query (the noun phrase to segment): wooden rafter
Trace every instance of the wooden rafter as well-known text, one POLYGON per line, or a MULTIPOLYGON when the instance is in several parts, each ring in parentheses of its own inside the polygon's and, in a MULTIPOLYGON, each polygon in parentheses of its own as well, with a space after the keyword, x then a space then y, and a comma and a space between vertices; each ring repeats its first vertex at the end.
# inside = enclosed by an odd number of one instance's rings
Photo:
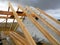
MULTIPOLYGON (((39 29, 40 32, 42 32, 43 35, 54 45, 60 45, 60 43, 55 39, 55 37, 53 37, 50 33, 48 33, 48 31, 46 31, 46 29, 35 19, 36 16, 39 19, 47 26, 60 36, 60 32, 59 29, 56 28, 56 27, 53 26, 53 25, 46 21, 45 19, 35 13, 35 12, 33 12, 33 10, 30 8, 29 7, 26 7, 26 9, 25 9, 21 5, 20 6, 19 5, 17 11, 14 10, 13 6, 9 3, 9 8, 8 8, 8 11, 0 11, 0 14, 2 14, 2 15, 8 15, 5 17, 4 16, 0 16, 0 18, 6 18, 6 24, 7 24, 7 20, 8 20, 8 18, 13 18, 14 20, 13 20, 13 23, 11 24, 10 29, 9 28, 8 26, 7 29, 6 28, 1 28, 4 29, 6 31, 4 33, 8 35, 9 34, 10 37, 12 38, 13 41, 15 42, 16 45, 36 45, 35 41, 33 39, 29 32, 28 31, 24 24, 23 24, 22 20, 20 20, 18 16, 24 17, 25 16, 28 17, 30 19, 30 21, 32 21, 32 23, 39 29), (16 31, 16 29, 19 24, 20 28, 21 28, 24 34, 25 38, 18 34, 17 32, 13 32, 16 31), (14 23, 15 18, 17 20, 17 23, 18 23, 17 26, 16 25, 14 31, 12 29, 13 28, 13 23, 14 23), (9 11, 10 8, 12 10, 12 12, 9 11), (22 10, 22 12, 21 11, 18 11, 20 9, 22 10), (7 31, 8 29, 11 31, 7 31), (29 11, 30 13, 28 13, 29 11), (8 17, 10 15, 10 17, 8 17), (6 29, 6 30, 5 29, 6 29)), ((60 22, 56 20, 58 20, 48 15, 48 14, 47 14, 42 10, 41 9, 37 8, 37 10, 41 12, 41 14, 43 14, 48 17, 50 19, 57 23, 56 24, 60 24, 60 22)), ((2 23, 1 23, 2 24, 2 23)))
POLYGON ((17 21, 22 30, 23 31, 26 38, 29 43, 29 45, 36 45, 36 44, 29 33, 27 29, 20 19, 19 20, 18 15, 15 11, 10 3, 9 4, 9 5, 13 13, 15 18, 16 18, 17 21))
POLYGON ((57 28, 56 30, 56 26, 55 28, 52 24, 49 23, 44 19, 40 16, 33 12, 31 8, 27 7, 27 10, 28 8, 32 15, 33 15, 37 17, 46 25, 56 33, 60 36, 60 32, 57 28))
POLYGON ((15 45, 22 45, 22 43, 18 41, 15 37, 10 34, 9 36, 10 36, 13 41, 14 41, 15 45))
POLYGON ((23 11, 26 15, 32 22, 39 30, 40 31, 41 31, 48 40, 54 45, 60 45, 60 43, 50 34, 48 32, 36 21, 31 14, 28 14, 26 10, 25 11, 21 5, 19 6, 18 6, 22 11, 23 9, 23 11))
POLYGON ((10 33, 19 41, 24 45, 28 45, 27 41, 25 40, 27 39, 23 39, 25 38, 21 36, 17 33, 15 32, 11 33, 13 32, 10 33))
POLYGON ((56 19, 46 13, 42 10, 38 8, 36 9, 39 10, 41 14, 43 14, 48 17, 54 21, 58 24, 60 24, 60 22, 56 19))
POLYGON ((22 38, 18 37, 17 36, 17 35, 11 32, 9 33, 13 36, 20 42, 24 45, 24 44, 27 45, 27 44, 22 38))

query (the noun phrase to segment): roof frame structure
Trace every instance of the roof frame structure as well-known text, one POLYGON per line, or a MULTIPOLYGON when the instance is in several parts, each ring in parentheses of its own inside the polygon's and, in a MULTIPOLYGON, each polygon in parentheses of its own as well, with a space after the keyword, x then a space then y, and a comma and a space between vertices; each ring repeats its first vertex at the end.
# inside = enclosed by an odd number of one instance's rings
MULTIPOLYGON (((58 35, 60 36, 60 31, 58 31, 58 29, 53 26, 53 25, 49 23, 44 19, 40 16, 36 14, 32 11, 33 10, 28 7, 28 5, 25 9, 20 5, 19 4, 18 8, 16 12, 11 4, 10 2, 9 5, 8 11, 0 11, 0 14, 5 15, 7 15, 7 17, 0 17, 2 18, 6 18, 6 24, 7 26, 7 22, 8 18, 12 18, 14 19, 13 22, 13 24, 15 19, 16 19, 18 24, 19 24, 19 26, 23 32, 25 37, 25 38, 20 36, 19 34, 15 32, 16 30, 11 31, 11 29, 13 25, 12 23, 9 29, 6 33, 10 34, 9 35, 15 43, 17 45, 17 44, 20 45, 36 45, 36 43, 33 39, 29 32, 28 31, 28 30, 25 26, 23 22, 19 19, 19 16, 23 17, 24 16, 28 17, 29 20, 38 28, 40 32, 42 32, 43 35, 54 45, 60 45, 59 41, 56 41, 58 40, 54 38, 56 37, 52 37, 54 36, 49 33, 48 34, 48 30, 47 32, 46 30, 43 26, 42 27, 40 23, 39 25, 39 22, 34 18, 36 17, 40 20, 51 29, 58 35), (31 14, 27 12, 28 10, 32 13, 31 14), (23 12, 18 11, 20 8, 22 11, 23 12), (11 13, 9 10, 10 8, 12 11, 11 13), (8 15, 12 15, 9 17, 8 16, 8 15), (13 33, 12 34, 12 32, 13 32, 13 33), (17 38, 17 36, 18 36, 18 37, 17 38)), ((54 21, 56 24, 60 24, 60 22, 58 21, 54 18, 50 16, 43 11, 38 8, 37 10, 38 10, 43 14, 54 21)), ((15 26, 15 28, 16 28, 16 27, 15 26)))

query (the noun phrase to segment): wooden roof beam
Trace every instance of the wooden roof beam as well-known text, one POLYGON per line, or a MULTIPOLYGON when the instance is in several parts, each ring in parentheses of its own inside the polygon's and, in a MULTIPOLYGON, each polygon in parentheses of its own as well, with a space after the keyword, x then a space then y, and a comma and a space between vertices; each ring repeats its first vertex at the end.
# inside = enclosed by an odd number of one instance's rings
MULTIPOLYGON (((13 12, 4 11, 0 11, 0 15, 11 15, 11 16, 7 18, 14 18, 13 13, 13 12)), ((17 16, 25 16, 27 15, 23 12, 19 12, 21 11, 17 12, 17 11, 15 12, 19 15, 17 16)), ((6 18, 8 17, 2 16, 0 16, 0 18, 6 18)), ((32 16, 35 17, 37 16, 32 16)))
MULTIPOLYGON (((0 15, 13 15, 13 12, 4 11, 0 11, 0 15)), ((17 11, 15 12, 20 16, 26 16, 23 12, 17 11)))
POLYGON ((31 14, 37 17, 46 25, 50 28, 56 33, 60 36, 60 31, 51 24, 45 20, 45 19, 33 12, 31 8, 27 7, 28 10, 30 10, 31 14))
POLYGON ((24 45, 28 45, 28 43, 25 38, 26 37, 23 37, 19 34, 17 32, 13 32, 14 36, 15 34, 17 39, 18 37, 18 40, 21 39, 24 45))
POLYGON ((22 43, 18 41, 15 37, 10 34, 9 36, 10 36, 13 41, 14 41, 15 45, 22 45, 22 43))
POLYGON ((42 10, 38 8, 36 9, 39 10, 41 14, 43 14, 48 17, 54 21, 58 24, 60 24, 60 22, 56 19, 49 15, 45 12, 42 10))
POLYGON ((20 42, 24 45, 28 45, 28 44, 24 38, 15 32, 12 33, 12 32, 9 33, 12 35, 20 42), (18 35, 19 35, 19 36, 18 37, 18 35), (23 38, 23 39, 22 40, 22 38, 23 38))
POLYGON ((40 31, 41 31, 48 40, 54 45, 60 45, 60 44, 52 35, 47 32, 45 28, 44 28, 35 20, 31 14, 28 14, 26 10, 25 11, 21 5, 19 6, 18 6, 22 11, 23 9, 23 11, 26 15, 32 22, 39 30, 40 31))
POLYGON ((23 23, 18 17, 18 15, 15 11, 11 4, 9 2, 9 5, 11 9, 13 12, 14 16, 16 19, 20 27, 24 33, 24 34, 26 38, 29 43, 29 45, 36 45, 35 41, 32 39, 32 37, 23 23))

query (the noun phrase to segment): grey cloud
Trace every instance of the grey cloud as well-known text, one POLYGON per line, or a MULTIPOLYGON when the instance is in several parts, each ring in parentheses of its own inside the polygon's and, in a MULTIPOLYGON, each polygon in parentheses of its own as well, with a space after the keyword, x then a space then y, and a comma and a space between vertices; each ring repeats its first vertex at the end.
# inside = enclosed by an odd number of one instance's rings
MULTIPOLYGON (((18 4, 27 5, 31 6, 38 7, 44 10, 49 9, 55 9, 60 8, 60 0, 32 0, 34 1, 30 0, 8 0, 10 1, 18 4)), ((7 0, 6 0, 4 1, 9 1, 7 0)), ((4 0, 2 0, 2 1, 3 1, 4 0)))

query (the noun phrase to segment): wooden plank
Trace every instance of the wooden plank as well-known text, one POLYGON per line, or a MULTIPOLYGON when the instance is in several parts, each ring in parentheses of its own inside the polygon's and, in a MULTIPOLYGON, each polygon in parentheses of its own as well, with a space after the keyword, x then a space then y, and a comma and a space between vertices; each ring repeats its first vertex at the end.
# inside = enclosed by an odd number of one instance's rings
POLYGON ((23 42, 25 41, 23 40, 18 37, 16 37, 18 36, 13 33, 11 31, 10 33, 14 38, 20 42, 21 42, 22 45, 26 44, 25 45, 27 44, 23 42))
MULTIPOLYGON (((0 11, 0 14, 3 15, 9 15, 13 16, 13 12, 4 11, 0 11)), ((22 12, 17 12, 17 11, 15 12, 19 15, 17 16, 25 16, 27 15, 22 12)), ((0 18, 6 18, 8 17, 2 16, 0 16, 0 18)), ((13 17, 9 17, 7 18, 11 18, 13 17)), ((33 17, 35 17, 34 15, 33 17)))
MULTIPOLYGON (((0 16, 0 18, 6 19, 7 17, 3 16, 0 16)), ((10 19, 14 19, 14 17, 12 18, 13 17, 9 17, 7 18, 10 19)))
MULTIPOLYGON (((6 19, 7 17, 4 16, 0 16, 0 18, 6 19)), ((8 19, 13 19, 15 18, 8 17, 8 19)))
POLYGON ((54 45, 60 45, 60 43, 50 34, 38 23, 35 19, 36 18, 33 18, 31 14, 28 14, 26 10, 24 10, 21 5, 17 7, 19 7, 22 11, 23 10, 23 11, 26 15, 32 22, 39 30, 40 31, 41 31, 48 40, 54 45))
MULTIPOLYGON (((0 14, 3 15, 9 15, 13 16, 13 12, 4 11, 0 11, 0 14)), ((17 16, 27 16, 22 12, 18 12, 20 11, 16 12, 18 11, 15 12, 19 15, 17 16)), ((8 18, 4 16, 3 16, 0 16, 0 18, 8 18)), ((12 17, 7 17, 10 18, 14 19, 12 17)), ((33 17, 35 17, 34 15, 33 17)))
POLYGON ((15 36, 9 35, 13 41, 14 41, 15 45, 22 45, 21 41, 20 43, 16 38, 13 37, 15 36))
MULTIPOLYGON (((4 11, 0 11, 0 14, 3 15, 12 15, 13 17, 13 12, 4 11)), ((20 16, 27 16, 22 12, 17 12, 16 10, 16 13, 20 16)))
POLYGON ((10 32, 14 32, 12 31, 3 31, 6 36, 8 36, 10 32))
POLYGON ((29 33, 27 29, 23 23, 18 17, 18 15, 14 10, 11 4, 9 2, 9 5, 14 15, 14 16, 16 19, 20 27, 24 33, 24 34, 26 38, 29 43, 29 45, 36 45, 35 41, 33 40, 31 35, 29 33))
POLYGON ((43 14, 48 17, 54 21, 58 24, 60 24, 60 22, 56 19, 46 13, 42 10, 38 8, 36 9, 39 10, 41 14, 43 14))
POLYGON ((29 8, 29 10, 32 14, 33 15, 37 17, 46 25, 51 29, 57 34, 60 36, 60 31, 53 26, 53 25, 49 23, 44 19, 40 16, 34 13, 31 8, 27 7, 28 10, 29 8))
POLYGON ((18 37, 19 37, 26 42, 26 41, 25 37, 23 37, 16 32, 13 32, 13 34, 14 34, 18 37))
POLYGON ((27 39, 25 39, 21 36, 15 32, 12 33, 11 31, 11 35, 12 35, 19 41, 24 45, 28 45, 28 42, 25 40, 27 39))

